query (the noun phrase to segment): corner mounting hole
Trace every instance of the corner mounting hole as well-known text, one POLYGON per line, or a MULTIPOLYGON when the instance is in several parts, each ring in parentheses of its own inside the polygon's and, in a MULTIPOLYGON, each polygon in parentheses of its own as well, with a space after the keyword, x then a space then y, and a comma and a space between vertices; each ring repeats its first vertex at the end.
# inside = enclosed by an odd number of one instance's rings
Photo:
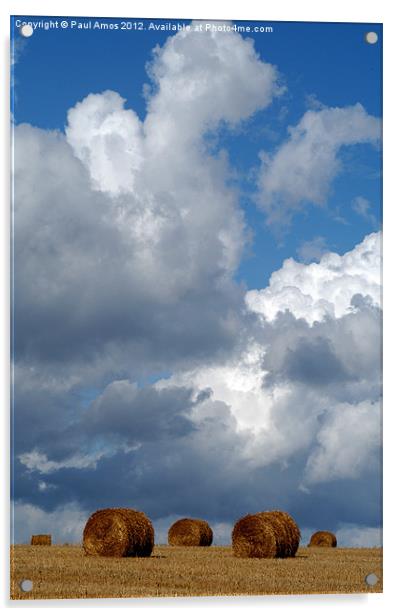
POLYGON ((371 31, 366 33, 365 38, 366 42, 370 44, 373 44, 377 43, 378 39, 378 36, 376 32, 371 31))
POLYGON ((378 581, 378 578, 376 574, 375 573, 371 573, 367 575, 365 579, 366 584, 370 586, 374 586, 378 581))
POLYGON ((29 24, 23 24, 20 28, 20 34, 24 37, 28 37, 32 36, 33 32, 34 32, 33 27, 29 24))
POLYGON ((25 579, 21 581, 20 586, 21 590, 24 592, 28 592, 32 591, 33 587, 33 583, 32 580, 26 579, 25 579))

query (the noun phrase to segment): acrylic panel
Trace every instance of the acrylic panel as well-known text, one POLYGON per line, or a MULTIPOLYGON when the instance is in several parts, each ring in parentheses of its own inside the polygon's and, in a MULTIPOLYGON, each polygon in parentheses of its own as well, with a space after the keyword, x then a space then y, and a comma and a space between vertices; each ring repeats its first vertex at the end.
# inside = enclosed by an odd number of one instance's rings
POLYGON ((12 196, 12 462, 11 597, 17 599, 382 592, 381 271, 381 86, 382 24, 179 20, 126 18, 12 16, 11 21, 12 196))

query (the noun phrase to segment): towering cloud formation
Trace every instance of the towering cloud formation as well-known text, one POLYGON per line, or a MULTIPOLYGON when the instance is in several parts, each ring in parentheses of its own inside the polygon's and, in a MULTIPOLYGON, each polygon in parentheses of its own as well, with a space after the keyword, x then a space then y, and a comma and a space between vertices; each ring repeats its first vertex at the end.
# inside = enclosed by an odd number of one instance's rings
POLYGON ((153 60, 148 69, 153 85, 147 92, 147 115, 142 123, 133 111, 124 109, 124 101, 117 93, 108 91, 100 95, 90 95, 68 113, 67 139, 76 154, 89 170, 94 187, 115 195, 122 193, 155 193, 159 190, 172 192, 175 198, 185 199, 187 208, 193 207, 189 200, 190 192, 199 198, 203 189, 204 195, 199 204, 195 203, 197 209, 206 202, 205 196, 214 198, 222 195, 206 195, 206 191, 216 179, 217 164, 208 157, 204 148, 203 139, 206 133, 217 128, 221 122, 232 126, 237 125, 258 110, 266 107, 282 92, 275 67, 260 60, 255 51, 253 41, 234 33, 191 32, 183 31, 168 39, 164 47, 155 49, 153 60))
POLYGON ((186 382, 212 390, 211 400, 223 401, 236 419, 238 432, 244 436, 242 453, 250 465, 260 466, 275 462, 286 463, 301 450, 308 458, 304 471, 305 482, 312 483, 345 477, 359 477, 366 468, 379 466, 375 456, 380 442, 379 426, 381 318, 379 304, 380 234, 372 234, 351 251, 342 256, 332 253, 326 253, 319 264, 304 265, 291 260, 275 273, 266 289, 247 293, 247 308, 259 314, 259 320, 247 329, 248 344, 233 360, 176 375, 167 381, 183 386, 186 382), (356 424, 356 445, 352 444, 350 436, 356 424))
POLYGON ((16 347, 19 357, 90 357, 97 362, 104 353, 123 365, 122 347, 142 365, 147 358, 154 364, 166 354, 171 360, 197 354, 202 355, 230 345, 237 327, 233 313, 242 300, 232 278, 245 244, 245 225, 235 189, 227 187, 228 161, 221 155, 210 155, 203 138, 221 123, 236 124, 268 104, 279 92, 276 69, 258 58, 251 40, 244 40, 236 33, 180 33, 168 40, 162 49, 156 49, 150 69, 153 90, 147 94, 148 112, 143 123, 133 111, 124 108, 124 100, 115 92, 91 94, 69 111, 65 137, 23 125, 15 128, 15 217, 16 317, 16 347))

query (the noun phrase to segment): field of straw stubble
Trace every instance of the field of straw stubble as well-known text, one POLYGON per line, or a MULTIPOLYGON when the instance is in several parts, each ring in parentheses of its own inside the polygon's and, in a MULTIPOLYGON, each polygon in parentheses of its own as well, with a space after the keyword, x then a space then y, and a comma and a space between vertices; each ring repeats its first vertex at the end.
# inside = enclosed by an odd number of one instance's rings
POLYGON ((110 558, 85 556, 80 546, 38 546, 18 545, 11 548, 11 598, 16 599, 176 596, 289 594, 382 592, 382 548, 300 548, 295 558, 281 559, 257 559, 235 558, 230 547, 178 547, 156 546, 150 558, 110 558), (375 573, 380 579, 374 587, 368 587, 364 578, 370 573, 375 573), (18 585, 25 579, 33 580, 33 589, 29 592, 23 592, 18 585))

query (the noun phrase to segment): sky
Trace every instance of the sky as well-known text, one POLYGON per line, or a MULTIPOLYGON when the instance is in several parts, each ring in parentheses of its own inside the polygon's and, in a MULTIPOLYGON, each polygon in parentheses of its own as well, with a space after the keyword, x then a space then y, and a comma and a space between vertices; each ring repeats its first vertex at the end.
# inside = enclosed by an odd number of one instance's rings
POLYGON ((143 30, 121 30, 124 19, 101 19, 104 29, 93 28, 96 18, 68 18, 66 27, 44 28, 50 18, 12 17, 13 209, 13 541, 28 542, 31 534, 51 531, 56 542, 79 541, 85 520, 98 507, 125 506, 144 510, 154 522, 158 542, 165 541, 168 526, 178 517, 204 517, 213 526, 217 543, 228 543, 233 522, 246 513, 269 509, 285 509, 300 523, 304 542, 314 529, 332 529, 344 545, 377 545, 381 543, 381 228, 381 69, 382 29, 378 24, 267 23, 274 32, 255 33, 261 22, 234 22, 251 29, 250 34, 233 31, 229 22, 179 22, 191 28, 161 33, 150 25, 178 24, 172 20, 143 20, 143 30), (21 21, 43 22, 29 39, 22 39, 17 27, 21 21), (365 34, 371 30, 379 35, 376 45, 366 43, 365 34), (79 29, 74 20, 92 28, 79 29))

